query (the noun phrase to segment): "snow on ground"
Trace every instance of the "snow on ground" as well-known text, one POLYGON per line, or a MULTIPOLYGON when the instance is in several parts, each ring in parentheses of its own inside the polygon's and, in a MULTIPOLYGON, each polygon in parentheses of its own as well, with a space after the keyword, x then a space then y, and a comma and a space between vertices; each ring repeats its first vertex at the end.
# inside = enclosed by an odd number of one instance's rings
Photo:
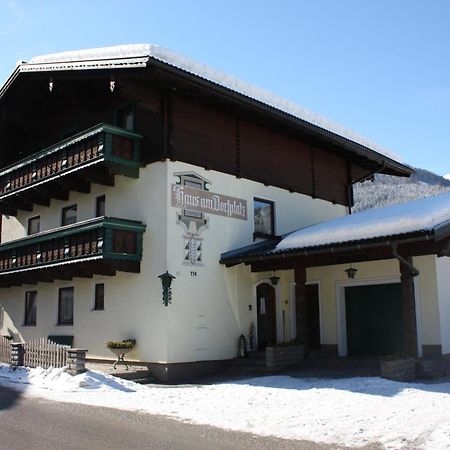
POLYGON ((0 384, 21 391, 24 396, 42 397, 52 400, 88 404, 163 415, 193 423, 280 437, 351 446, 360 446, 376 442, 382 443, 386 448, 402 448, 412 444, 414 448, 437 449, 450 449, 450 382, 428 384, 395 382, 373 377, 367 378, 327 379, 311 378, 301 379, 284 376, 272 376, 208 385, 141 385, 97 372, 90 371, 72 378, 61 369, 19 369, 15 371, 5 364, 0 364, 0 384))

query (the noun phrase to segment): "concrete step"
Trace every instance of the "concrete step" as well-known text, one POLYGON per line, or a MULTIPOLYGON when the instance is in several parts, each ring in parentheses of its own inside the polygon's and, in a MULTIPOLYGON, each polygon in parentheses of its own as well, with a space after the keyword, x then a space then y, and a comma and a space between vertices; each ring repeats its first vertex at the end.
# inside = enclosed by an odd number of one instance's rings
POLYGON ((266 367, 266 363, 265 360, 255 360, 243 358, 241 359, 235 359, 230 362, 231 365, 235 367, 266 367))
POLYGON ((257 365, 233 365, 231 364, 224 369, 223 374, 229 377, 231 376, 236 377, 243 377, 241 376, 249 377, 262 374, 267 375, 272 372, 265 366, 257 365))
POLYGON ((159 382, 153 377, 149 376, 150 377, 138 378, 132 379, 130 380, 136 383, 145 385, 146 384, 154 384, 159 382))
POLYGON ((247 358, 250 359, 256 359, 260 360, 261 359, 265 360, 265 351, 250 351, 252 352, 248 352, 247 358))

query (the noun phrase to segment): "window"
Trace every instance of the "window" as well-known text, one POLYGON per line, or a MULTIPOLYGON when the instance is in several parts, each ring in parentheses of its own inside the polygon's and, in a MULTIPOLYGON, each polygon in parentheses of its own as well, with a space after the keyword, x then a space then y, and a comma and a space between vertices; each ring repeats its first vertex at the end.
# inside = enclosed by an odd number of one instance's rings
MULTIPOLYGON (((204 183, 202 180, 198 180, 190 178, 187 178, 186 176, 182 178, 182 183, 183 185, 188 187, 200 189, 204 189, 204 183)), ((184 209, 184 215, 188 217, 203 219, 203 213, 198 211, 188 209, 184 209)))
POLYGON ((27 291, 25 294, 25 314, 24 325, 29 326, 36 326, 36 309, 37 291, 27 291))
POLYGON ((94 310, 104 310, 104 285, 102 282, 101 284, 96 284, 95 287, 94 310))
POLYGON ((117 230, 113 230, 112 239, 112 249, 114 253, 127 254, 137 254, 136 233, 132 231, 117 230))
POLYGON ((129 130, 134 130, 134 115, 135 109, 134 105, 127 105, 116 110, 116 114, 115 121, 116 126, 129 130))
POLYGON ((272 236, 275 234, 274 213, 274 202, 268 200, 264 200, 259 198, 254 198, 254 237, 263 237, 272 236))
POLYGON ((77 222, 77 205, 73 205, 62 209, 62 226, 69 225, 77 222))
POLYGON ((203 183, 199 181, 195 181, 187 179, 184 179, 183 181, 184 185, 190 187, 199 189, 203 189, 203 183))
POLYGON ((29 218, 28 221, 28 235, 30 235, 35 234, 40 232, 40 216, 34 216, 36 217, 29 218))
POLYGON ((66 288, 59 288, 58 313, 58 325, 73 325, 73 320, 74 298, 74 287, 70 287, 66 288))
POLYGON ((103 195, 96 198, 96 217, 103 217, 105 214, 105 195, 103 195))

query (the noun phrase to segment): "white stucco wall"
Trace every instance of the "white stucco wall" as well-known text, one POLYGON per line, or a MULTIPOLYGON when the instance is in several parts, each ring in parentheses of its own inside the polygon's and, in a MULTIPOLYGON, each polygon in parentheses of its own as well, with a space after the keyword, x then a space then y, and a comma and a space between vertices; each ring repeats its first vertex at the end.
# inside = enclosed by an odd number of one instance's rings
MULTIPOLYGON (((247 335, 252 321, 256 322, 255 283, 271 274, 251 274, 249 267, 241 266, 229 269, 219 264, 220 253, 253 243, 253 196, 275 201, 276 233, 280 234, 347 213, 343 206, 254 182, 182 163, 166 161, 152 164, 140 170, 139 180, 117 176, 114 188, 92 184, 91 194, 71 193, 68 202, 52 200, 50 207, 36 206, 32 212, 19 212, 17 217, 5 221, 2 234, 3 242, 25 236, 27 220, 37 215, 41 216, 41 231, 60 227, 62 208, 76 203, 78 222, 94 217, 96 197, 104 194, 106 198, 106 215, 126 219, 139 220, 147 225, 143 245, 143 256, 140 274, 117 273, 115 277, 96 276, 92 279, 77 279, 0 290, 0 303, 3 309, 1 333, 11 333, 18 339, 27 340, 52 334, 75 335, 75 345, 88 348, 90 357, 111 358, 112 354, 104 347, 106 341, 133 337, 137 339, 137 347, 130 355, 131 359, 155 362, 181 362, 226 359, 236 355, 239 334, 247 335), (177 221, 177 214, 180 210, 171 206, 170 186, 179 180, 174 174, 180 172, 194 172, 210 181, 208 187, 210 191, 247 200, 249 218, 245 221, 206 213, 209 226, 199 234, 203 240, 203 266, 194 267, 183 264, 185 230, 177 221), (74 326, 57 326, 58 289, 65 286, 75 286, 74 326), (37 326, 23 326, 25 290, 37 290, 37 326), (176 276, 172 286, 172 304, 166 307, 162 303, 162 289, 158 276, 167 270, 176 276), (105 311, 92 311, 94 285, 100 282, 105 283, 105 311)), ((289 275, 283 274, 283 281, 277 289, 277 296, 280 330, 279 339, 290 338, 289 324, 286 319, 283 332, 280 320, 283 309, 289 310, 289 275)))
POLYGON ((26 227, 27 222, 20 220, 20 214, 19 217, 9 216, 2 216, 2 223, 1 238, 0 242, 5 242, 13 240, 18 239, 25 236, 27 232, 26 227))
POLYGON ((436 273, 436 259, 434 255, 429 255, 414 258, 412 263, 419 269, 420 273, 417 279, 416 284, 419 290, 420 306, 420 318, 418 323, 421 327, 423 345, 440 345, 441 341, 440 320, 436 273))
MULTIPOLYGON (((307 269, 307 278, 309 282, 315 281, 319 282, 320 296, 321 328, 322 344, 337 345, 342 338, 342 330, 345 326, 345 317, 340 317, 339 310, 339 300, 340 290, 348 286, 389 282, 400 282, 399 264, 397 260, 390 259, 378 261, 355 263, 351 265, 358 270, 355 280, 349 280, 344 270, 350 266, 345 264, 311 268, 307 269)), ((415 282, 416 296, 416 313, 419 345, 441 345, 441 330, 436 274, 435 259, 433 255, 413 257, 413 264, 419 269, 420 273, 415 282)), ((419 347, 419 353, 423 350, 419 347)))
MULTIPOLYGON (((136 337, 138 345, 129 357, 142 360, 167 361, 166 311, 161 305, 161 286, 157 277, 165 270, 167 229, 165 225, 166 209, 167 164, 155 163, 141 170, 139 180, 116 175, 115 187, 109 187, 93 184, 91 194, 71 192, 68 202, 52 200, 50 207, 35 206, 32 212, 19 212, 16 220, 25 225, 29 217, 41 215, 41 232, 60 226, 62 208, 77 203, 78 222, 94 217, 96 196, 106 194, 106 215, 141 221, 148 226, 143 238, 143 255, 140 274, 119 273, 114 277, 95 276, 91 279, 76 278, 70 282, 38 283, 37 285, 0 289, 0 303, 3 308, 3 326, 0 333, 13 332, 17 339, 30 339, 54 334, 75 335, 75 345, 89 348, 89 356, 109 358, 113 356, 105 346, 106 340, 117 340, 136 337), (75 286, 74 326, 57 326, 58 287, 75 286), (37 290, 37 326, 23 327, 25 290, 37 290), (92 311, 95 282, 105 283, 105 311, 92 311)), ((6 227, 3 239, 14 234, 6 227)), ((19 227, 17 232, 22 238, 26 227, 19 227)))
MULTIPOLYGON (((185 230, 177 221, 177 208, 169 206, 167 221, 168 237, 168 270, 178 278, 173 283, 173 304, 168 307, 169 359, 173 362, 231 358, 236 355, 238 338, 241 334, 248 335, 250 325, 252 321, 256 322, 255 284, 258 280, 266 278, 267 274, 251 274, 249 267, 240 266, 228 269, 219 264, 220 253, 253 243, 253 197, 259 197, 274 201, 276 217, 276 234, 282 234, 315 223, 345 214, 345 207, 296 193, 290 193, 284 190, 213 171, 209 171, 183 163, 173 163, 169 164, 169 183, 175 183, 179 179, 172 174, 180 172, 194 172, 210 181, 209 191, 247 200, 249 220, 245 221, 206 213, 209 222, 208 227, 199 234, 203 239, 203 267, 191 267, 183 264, 183 237, 185 230), (197 276, 191 276, 191 271, 195 272, 197 276), (251 312, 248 305, 252 305, 251 312)), ((278 290, 279 311, 282 315, 281 304, 288 299, 288 288, 283 288, 284 284, 278 290)), ((168 191, 168 201, 170 206, 170 191, 168 191)))
POLYGON ((436 264, 437 286, 439 306, 439 312, 441 336, 442 352, 446 354, 450 353, 450 257, 442 257, 440 258, 436 258, 436 264))

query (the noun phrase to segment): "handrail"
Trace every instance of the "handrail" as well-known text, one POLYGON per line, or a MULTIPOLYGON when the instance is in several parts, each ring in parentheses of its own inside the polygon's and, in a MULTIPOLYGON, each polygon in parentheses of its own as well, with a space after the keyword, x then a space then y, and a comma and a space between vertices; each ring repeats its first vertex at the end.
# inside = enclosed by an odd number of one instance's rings
POLYGON ((69 236, 83 232, 90 231, 101 228, 129 231, 134 231, 139 233, 143 233, 147 226, 138 221, 117 218, 106 216, 97 218, 89 219, 84 221, 48 230, 21 238, 0 244, 0 252, 25 246, 32 245, 51 240, 69 236))
POLYGON ((128 137, 137 140, 142 140, 142 135, 111 125, 103 123, 100 123, 88 129, 78 133, 46 148, 38 151, 27 157, 7 166, 0 171, 0 177, 36 161, 44 157, 52 154, 62 149, 87 139, 102 132, 107 132, 117 136, 128 137))

